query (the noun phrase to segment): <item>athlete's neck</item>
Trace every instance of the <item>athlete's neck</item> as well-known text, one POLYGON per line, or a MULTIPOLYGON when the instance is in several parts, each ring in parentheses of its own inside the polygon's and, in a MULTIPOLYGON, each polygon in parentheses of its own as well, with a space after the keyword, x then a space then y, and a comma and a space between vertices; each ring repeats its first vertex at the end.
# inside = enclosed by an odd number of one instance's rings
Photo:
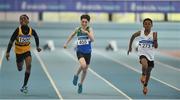
POLYGON ((145 35, 147 35, 151 32, 150 31, 149 29, 145 29, 144 32, 145 35))
POLYGON ((88 26, 82 26, 82 29, 86 30, 88 26))
POLYGON ((28 27, 28 25, 21 25, 21 27, 28 27))

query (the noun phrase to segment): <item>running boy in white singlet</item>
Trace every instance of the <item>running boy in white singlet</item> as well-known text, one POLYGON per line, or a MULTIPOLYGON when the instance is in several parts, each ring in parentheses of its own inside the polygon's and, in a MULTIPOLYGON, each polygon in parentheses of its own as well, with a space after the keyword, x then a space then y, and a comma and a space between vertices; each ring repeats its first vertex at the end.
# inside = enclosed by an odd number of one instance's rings
POLYGON ((142 66, 142 73, 141 80, 140 78, 142 85, 143 83, 143 93, 146 95, 148 91, 148 87, 147 89, 149 79, 150 77, 151 71, 154 66, 154 48, 158 48, 157 36, 157 32, 152 32, 151 29, 153 25, 153 23, 151 19, 150 18, 146 18, 145 20, 144 18, 143 25, 144 29, 133 34, 130 40, 129 44, 129 48, 127 53, 129 56, 129 52, 133 51, 132 50, 132 46, 133 40, 137 37, 139 37, 138 42, 139 42, 138 49, 138 53, 140 61, 140 63, 142 66))

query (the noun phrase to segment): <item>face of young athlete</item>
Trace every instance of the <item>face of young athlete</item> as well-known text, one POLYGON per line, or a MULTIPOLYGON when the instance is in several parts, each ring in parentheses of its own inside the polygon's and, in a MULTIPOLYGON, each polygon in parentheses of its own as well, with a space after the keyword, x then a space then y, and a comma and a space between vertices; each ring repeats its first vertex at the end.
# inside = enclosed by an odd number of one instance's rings
POLYGON ((20 16, 20 19, 19 20, 21 25, 27 25, 29 23, 29 19, 25 16, 20 16))
POLYGON ((83 18, 81 21, 81 26, 85 28, 86 27, 87 27, 89 22, 88 21, 87 19, 83 18))
POLYGON ((143 27, 146 29, 144 30, 151 30, 152 25, 151 21, 147 20, 143 23, 143 27))

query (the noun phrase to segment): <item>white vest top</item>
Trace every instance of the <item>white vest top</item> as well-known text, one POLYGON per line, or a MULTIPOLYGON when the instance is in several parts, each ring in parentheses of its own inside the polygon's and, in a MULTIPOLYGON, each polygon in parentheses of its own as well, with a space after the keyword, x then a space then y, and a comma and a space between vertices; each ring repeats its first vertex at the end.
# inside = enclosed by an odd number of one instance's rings
POLYGON ((147 37, 144 33, 144 29, 143 31, 142 29, 140 35, 138 39, 139 43, 138 48, 138 54, 139 56, 143 55, 146 56, 148 60, 153 61, 154 61, 154 54, 153 39, 153 33, 151 30, 150 34, 147 35, 147 37))

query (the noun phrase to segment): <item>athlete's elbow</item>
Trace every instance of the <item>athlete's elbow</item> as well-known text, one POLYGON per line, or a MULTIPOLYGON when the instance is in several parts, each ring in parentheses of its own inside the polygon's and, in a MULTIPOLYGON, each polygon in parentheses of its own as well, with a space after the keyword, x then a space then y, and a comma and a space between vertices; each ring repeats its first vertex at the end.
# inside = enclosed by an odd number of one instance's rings
POLYGON ((94 37, 90 38, 91 42, 94 42, 94 38, 92 38, 94 37))

